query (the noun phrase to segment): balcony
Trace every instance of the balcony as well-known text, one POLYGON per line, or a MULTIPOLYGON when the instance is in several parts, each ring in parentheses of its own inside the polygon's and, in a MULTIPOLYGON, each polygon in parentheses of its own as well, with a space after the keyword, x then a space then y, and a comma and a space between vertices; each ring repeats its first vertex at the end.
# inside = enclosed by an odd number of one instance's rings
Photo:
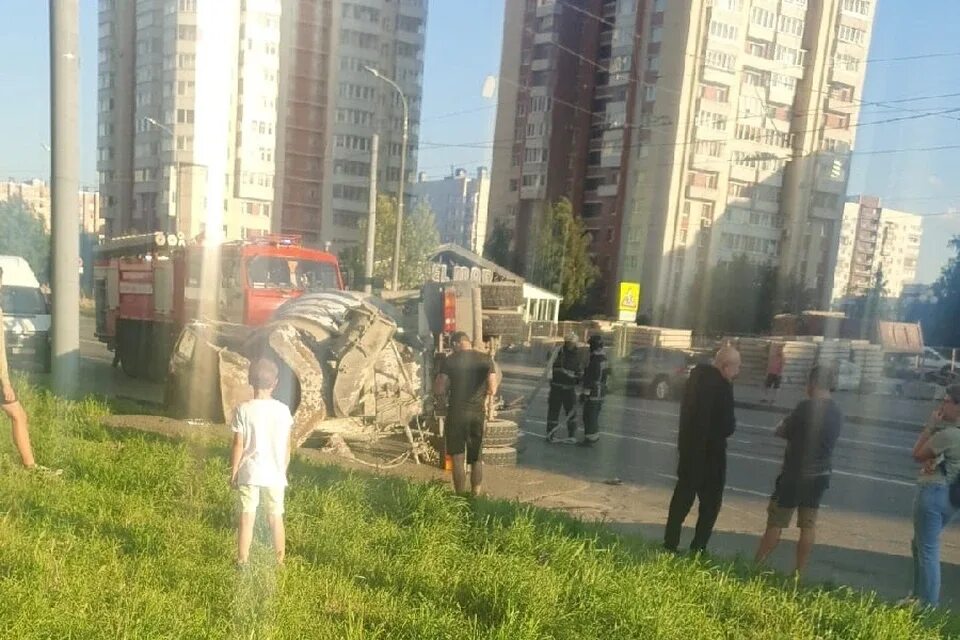
POLYGON ((560 3, 553 0, 542 0, 536 11, 536 17, 545 17, 557 14, 561 11, 560 3))
POLYGON ((618 184, 604 184, 597 188, 596 192, 599 197, 613 197, 617 195, 618 189, 618 184))
POLYGON ((749 166, 745 166, 737 164, 732 164, 730 168, 730 177, 735 180, 752 183, 756 181, 757 177, 757 172, 755 168, 749 166))
POLYGON ((520 187, 520 199, 530 199, 537 200, 545 198, 545 187, 539 186, 532 186, 528 187, 520 187))
POLYGON ((792 88, 780 85, 770 85, 768 93, 768 97, 769 101, 788 106, 793 106, 796 92, 795 88, 792 88))
POLYGON ((831 95, 827 98, 827 102, 826 106, 827 110, 839 113, 848 114, 853 112, 856 107, 855 103, 851 100, 844 98, 831 95))
POLYGON ((553 44, 556 40, 555 33, 551 31, 546 32, 539 32, 534 34, 534 44, 553 44))
POLYGON ((718 84, 730 86, 735 82, 735 76, 733 71, 705 65, 704 64, 702 72, 702 79, 705 83, 712 84, 718 84))
POLYGON ((548 57, 549 58, 537 59, 533 60, 531 64, 531 70, 535 72, 548 70, 553 68, 553 63, 552 59, 548 57))
POLYGON ((715 200, 717 197, 717 189, 714 187, 703 186, 703 185, 688 184, 686 188, 686 197, 690 199, 707 200, 715 200))

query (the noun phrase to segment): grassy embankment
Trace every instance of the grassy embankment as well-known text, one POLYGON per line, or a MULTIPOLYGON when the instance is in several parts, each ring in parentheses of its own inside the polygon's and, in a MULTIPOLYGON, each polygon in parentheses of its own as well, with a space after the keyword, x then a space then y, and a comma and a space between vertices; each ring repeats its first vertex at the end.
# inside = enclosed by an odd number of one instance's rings
POLYGON ((295 460, 288 502, 288 564, 274 568, 260 528, 252 570, 239 574, 233 565, 233 498, 226 482, 226 448, 220 441, 176 442, 153 435, 112 432, 100 425, 107 408, 92 400, 73 404, 25 390, 40 461, 65 469, 59 480, 20 471, 9 451, 0 457, 0 500, 6 512, 0 520, 0 638, 498 638, 513 640, 540 638, 679 638, 859 638, 867 640, 941 637, 940 623, 846 590, 825 591, 797 589, 792 581, 759 575, 746 567, 667 557, 642 540, 615 536, 598 527, 516 504, 457 498, 440 485, 411 483, 295 460))

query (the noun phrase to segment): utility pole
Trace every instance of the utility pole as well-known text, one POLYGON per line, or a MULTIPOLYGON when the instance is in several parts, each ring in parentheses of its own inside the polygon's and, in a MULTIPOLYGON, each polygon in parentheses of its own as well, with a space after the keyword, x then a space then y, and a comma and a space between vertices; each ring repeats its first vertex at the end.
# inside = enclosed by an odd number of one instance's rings
POLYGON ((393 261, 392 284, 394 292, 399 291, 399 275, 402 235, 404 215, 405 162, 407 153, 408 135, 408 108, 406 98, 403 92, 397 87, 401 100, 403 113, 400 167, 400 176, 398 188, 398 203, 393 261))
POLYGON ((379 143, 379 134, 373 133, 371 144, 371 161, 369 195, 369 201, 364 278, 364 292, 372 295, 372 282, 374 271, 376 227, 377 190, 378 151, 379 143))
POLYGON ((74 395, 79 377, 79 223, 77 213, 77 200, 79 189, 79 125, 78 121, 79 57, 79 17, 78 0, 50 0, 51 128, 51 229, 52 349, 52 379, 54 392, 67 397, 74 395))
POLYGON ((402 108, 402 133, 399 183, 398 188, 398 201, 392 272, 392 287, 394 291, 399 291, 399 272, 404 210, 405 164, 408 140, 408 105, 406 97, 401 87, 394 81, 384 76, 377 70, 366 65, 364 69, 393 88, 397 93, 400 99, 402 108))

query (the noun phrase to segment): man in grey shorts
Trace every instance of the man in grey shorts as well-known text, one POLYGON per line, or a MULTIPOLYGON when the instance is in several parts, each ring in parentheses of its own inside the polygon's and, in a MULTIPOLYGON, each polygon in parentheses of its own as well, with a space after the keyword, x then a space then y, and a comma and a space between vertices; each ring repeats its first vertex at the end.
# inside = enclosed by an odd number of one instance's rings
POLYGON ((776 435, 787 441, 782 470, 776 481, 775 488, 769 503, 767 527, 755 555, 756 563, 762 563, 777 546, 783 528, 789 527, 795 511, 800 534, 796 550, 795 574, 801 574, 805 567, 814 544, 817 513, 823 496, 829 486, 832 469, 832 454, 842 428, 844 419, 841 409, 833 399, 831 393, 836 384, 837 375, 834 366, 818 365, 812 368, 808 376, 807 396, 776 429, 776 435))

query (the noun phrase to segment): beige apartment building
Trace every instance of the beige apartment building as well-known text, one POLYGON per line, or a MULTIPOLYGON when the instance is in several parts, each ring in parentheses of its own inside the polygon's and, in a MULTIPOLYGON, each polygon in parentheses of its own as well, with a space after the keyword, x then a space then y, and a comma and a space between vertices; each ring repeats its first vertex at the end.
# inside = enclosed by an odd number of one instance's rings
POLYGON ((241 238, 268 232, 273 208, 277 127, 281 0, 246 0, 242 3, 205 0, 100 0, 98 168, 100 172, 107 236, 158 230, 182 232, 187 237, 241 238))
POLYGON ((908 286, 915 283, 922 236, 922 216, 884 207, 879 198, 868 196, 851 197, 844 207, 832 297, 834 302, 865 295, 876 286, 879 273, 884 285, 884 296, 890 298, 900 298, 908 286))
POLYGON ((410 187, 412 195, 417 202, 422 202, 429 206, 434 214, 441 244, 453 243, 482 255, 486 236, 490 182, 489 170, 480 166, 472 177, 464 168, 457 169, 450 175, 443 178, 430 180, 424 174, 420 174, 416 183, 410 187))
POLYGON ((560 196, 570 197, 591 233, 595 256, 603 274, 601 302, 611 312, 618 280, 643 284, 642 310, 657 322, 689 326, 701 324, 713 266, 742 254, 755 262, 777 265, 783 288, 798 286, 821 305, 829 304, 851 151, 854 142, 875 3, 869 0, 596 0, 583 2, 507 0, 496 140, 515 139, 514 149, 497 148, 494 155, 491 211, 516 225, 519 254, 531 257, 523 239, 532 237, 539 206, 560 196), (527 111, 541 111, 546 128, 543 177, 528 177, 528 142, 519 132, 530 132, 527 111), (535 93, 542 85, 546 100, 539 104, 535 93), (539 64, 547 77, 537 77, 533 67, 539 64), (586 154, 577 144, 586 139, 586 154))
MULTIPOLYGON (((50 229, 51 207, 51 196, 49 184, 39 179, 24 181, 0 181, 0 203, 16 199, 23 201, 44 223, 47 229, 50 229)), ((81 231, 90 234, 99 234, 103 232, 103 222, 100 212, 100 194, 95 190, 81 189, 78 195, 78 218, 81 231)))
POLYGON ((666 125, 650 127, 648 151, 640 148, 628 195, 620 279, 642 281, 655 318, 692 325, 702 324, 713 265, 743 253, 754 262, 777 265, 782 287, 797 286, 824 308, 829 305, 851 149, 854 142, 874 7, 874 3, 863 0, 717 0, 712 3, 652 3, 664 7, 662 18, 651 13, 649 45, 659 40, 662 73, 648 89, 651 106, 640 106, 666 125))
POLYGON ((371 134, 380 132, 379 191, 395 194, 400 181, 401 105, 393 89, 364 69, 367 65, 400 84, 409 105, 409 135, 406 180, 416 173, 426 16, 426 0, 253 0, 222 2, 218 0, 100 0, 99 166, 108 234, 177 229, 190 238, 206 232, 234 240, 273 231, 299 234, 312 244, 330 243, 335 251, 359 241, 359 222, 368 215, 371 134))

